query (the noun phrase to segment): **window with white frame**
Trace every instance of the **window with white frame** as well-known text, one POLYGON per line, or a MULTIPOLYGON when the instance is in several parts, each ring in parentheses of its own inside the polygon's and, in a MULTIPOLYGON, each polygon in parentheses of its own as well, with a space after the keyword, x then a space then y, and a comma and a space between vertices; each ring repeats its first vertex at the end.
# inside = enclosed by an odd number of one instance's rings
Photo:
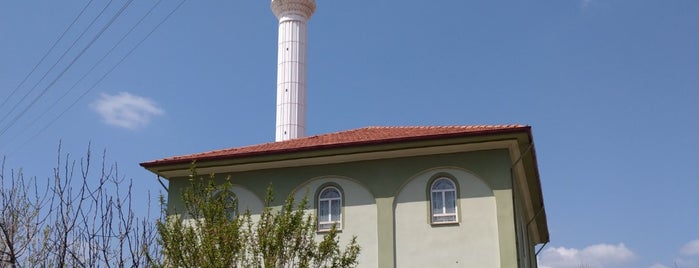
POLYGON ((236 218, 238 210, 237 197, 232 191, 218 191, 220 192, 216 193, 214 197, 217 199, 223 199, 221 205, 222 203, 225 207, 224 208, 232 218, 236 218))
POLYGON ((326 231, 331 229, 334 223, 336 230, 341 230, 342 214, 342 195, 340 190, 333 186, 329 186, 322 189, 318 196, 318 205, 317 209, 318 223, 318 231, 326 231))
POLYGON ((442 177, 435 180, 432 184, 430 189, 431 197, 431 221, 433 224, 450 223, 458 222, 457 211, 457 193, 455 184, 450 178, 442 177))

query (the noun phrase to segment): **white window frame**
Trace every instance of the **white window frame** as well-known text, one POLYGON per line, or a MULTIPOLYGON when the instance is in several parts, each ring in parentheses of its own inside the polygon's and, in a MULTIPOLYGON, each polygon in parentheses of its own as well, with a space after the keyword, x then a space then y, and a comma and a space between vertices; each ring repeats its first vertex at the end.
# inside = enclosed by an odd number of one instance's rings
MULTIPOLYGON (((239 201, 237 196, 233 191, 227 190, 229 199, 225 201, 228 202, 235 202, 235 207, 233 207, 233 209, 232 213, 233 213, 232 218, 236 218, 239 211, 239 201)), ((224 190, 218 190, 214 195, 215 198, 217 198, 222 195, 223 191, 226 191, 224 190)))
POLYGON ((433 224, 447 224, 458 223, 458 200, 459 200, 456 183, 451 179, 447 177, 440 177, 435 179, 430 186, 430 214, 431 218, 430 222, 433 224), (453 208, 453 212, 447 212, 447 205, 446 192, 453 192, 454 198, 453 208), (435 201, 434 198, 435 194, 438 194, 441 201, 442 206, 441 213, 434 213, 434 205, 435 201), (442 181, 446 181, 452 185, 453 189, 435 189, 436 184, 442 181))
POLYGON ((342 230, 342 207, 343 203, 342 196, 342 191, 338 188, 334 186, 328 186, 322 188, 318 195, 317 208, 317 213, 318 223, 317 227, 318 231, 330 231, 334 223, 336 230, 342 230), (337 220, 333 221, 333 212, 332 201, 338 201, 339 205, 339 215, 337 215, 337 220), (337 192, 339 196, 337 197, 326 198, 322 198, 324 192, 328 191, 333 190, 337 192), (327 208, 328 214, 326 219, 322 219, 320 215, 321 208, 326 204, 327 208))

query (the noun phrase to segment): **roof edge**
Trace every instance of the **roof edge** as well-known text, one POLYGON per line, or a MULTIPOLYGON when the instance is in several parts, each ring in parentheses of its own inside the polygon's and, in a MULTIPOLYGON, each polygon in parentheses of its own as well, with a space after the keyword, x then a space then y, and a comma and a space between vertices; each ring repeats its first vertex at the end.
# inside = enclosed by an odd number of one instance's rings
MULTIPOLYGON (((491 129, 487 129, 464 132, 431 134, 416 136, 385 138, 381 139, 344 142, 277 149, 250 152, 231 155, 226 155, 196 156, 204 153, 185 155, 181 158, 167 158, 139 163, 139 165, 147 169, 156 167, 172 165, 187 164, 194 162, 202 162, 215 161, 236 158, 245 158, 249 157, 291 153, 305 152, 319 150, 346 148, 356 146, 368 146, 380 144, 395 144, 404 142, 423 141, 452 138, 481 136, 491 134, 505 134, 521 132, 526 132, 531 139, 531 126, 523 125, 498 125, 491 129)), ((378 128, 376 127, 368 127, 364 128, 350 130, 301 138, 302 139, 316 138, 324 136, 365 129, 378 128)), ((240 147, 236 148, 243 148, 268 144, 280 143, 278 142, 260 144, 240 147)), ((237 147, 211 151, 209 152, 214 152, 232 149, 237 147)), ((406 127, 386 127, 389 128, 408 128, 406 127)))

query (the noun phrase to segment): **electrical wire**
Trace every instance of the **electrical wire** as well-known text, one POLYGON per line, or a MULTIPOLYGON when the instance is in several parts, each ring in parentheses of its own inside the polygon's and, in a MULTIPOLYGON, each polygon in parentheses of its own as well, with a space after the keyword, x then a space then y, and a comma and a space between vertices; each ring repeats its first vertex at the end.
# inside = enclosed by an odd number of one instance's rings
POLYGON ((48 75, 60 62, 76 44, 84 35, 94 24, 102 15, 107 9, 111 4, 114 0, 110 0, 104 7, 97 16, 93 18, 93 19, 89 24, 83 31, 73 42, 63 53, 59 58, 44 74, 24 96, 11 108, 9 112, 5 114, 1 120, 0 118, 0 124, 6 120, 15 110, 38 86, 48 75))
POLYGON ((39 62, 35 64, 33 68, 13 90, 5 100, 0 105, 0 110, 7 103, 9 99, 11 99, 22 86, 43 62, 56 46, 65 36, 67 33, 74 25, 84 13, 88 7, 94 0, 90 0, 82 9, 79 13, 73 20, 70 25, 66 28, 60 36, 53 44, 45 53, 39 61, 39 62))
MULTIPOLYGON (((74 89, 90 74, 95 70, 97 66, 103 62, 134 30, 161 4, 163 0, 158 0, 133 26, 122 36, 120 40, 115 43, 107 53, 106 53, 78 80, 56 100, 46 109, 38 116, 31 120, 29 124, 24 127, 17 135, 19 135, 24 132, 36 123, 55 107, 74 89)), ((9 140, 15 140, 13 138, 9 140)))
POLYGON ((59 74, 50 84, 45 87, 39 95, 35 97, 29 105, 12 119, 9 124, 0 131, 0 137, 12 126, 16 123, 18 119, 22 117, 38 100, 40 98, 67 72, 72 66, 94 43, 113 23, 134 0, 128 0, 122 7, 98 33, 88 44, 86 47, 81 50, 78 54, 59 74))
POLYGON ((170 12, 142 39, 130 50, 96 82, 79 96, 78 98, 52 120, 43 128, 40 130, 28 140, 21 145, 15 150, 10 154, 14 154, 18 150, 30 142, 41 134, 45 131, 52 125, 56 122, 68 111, 73 107, 84 97, 108 76, 113 71, 143 43, 146 40, 180 8, 187 0, 181 0, 179 4, 170 12))

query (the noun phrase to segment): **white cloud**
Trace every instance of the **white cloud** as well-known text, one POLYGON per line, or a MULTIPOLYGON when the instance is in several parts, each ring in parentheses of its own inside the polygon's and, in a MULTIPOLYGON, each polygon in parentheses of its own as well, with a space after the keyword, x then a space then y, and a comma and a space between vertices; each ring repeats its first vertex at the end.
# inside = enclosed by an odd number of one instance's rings
POLYGON ((688 242, 681 247, 679 251, 679 254, 690 257, 686 258, 676 257, 673 261, 672 265, 669 266, 657 263, 648 268, 660 268, 681 267, 685 267, 689 268, 690 267, 697 268, 697 260, 696 256, 699 256, 699 238, 688 242))
POLYGON ((543 268, 547 267, 554 268, 568 268, 591 267, 610 267, 631 261, 636 255, 622 243, 616 245, 608 244, 598 244, 589 246, 582 249, 559 247, 549 248, 543 251, 539 257, 539 267, 543 268))
POLYGON ((161 115, 165 112, 160 108, 150 99, 124 92, 121 92, 115 95, 101 94, 99 98, 91 104, 91 107, 101 116, 105 123, 115 126, 133 130, 147 126, 153 116, 161 115))
POLYGON ((679 258, 675 258, 673 261, 675 267, 686 268, 698 268, 696 260, 690 259, 679 258))
POLYGON ((699 257, 699 239, 695 240, 694 240, 687 243, 681 248, 680 253, 686 255, 698 255, 699 257))

